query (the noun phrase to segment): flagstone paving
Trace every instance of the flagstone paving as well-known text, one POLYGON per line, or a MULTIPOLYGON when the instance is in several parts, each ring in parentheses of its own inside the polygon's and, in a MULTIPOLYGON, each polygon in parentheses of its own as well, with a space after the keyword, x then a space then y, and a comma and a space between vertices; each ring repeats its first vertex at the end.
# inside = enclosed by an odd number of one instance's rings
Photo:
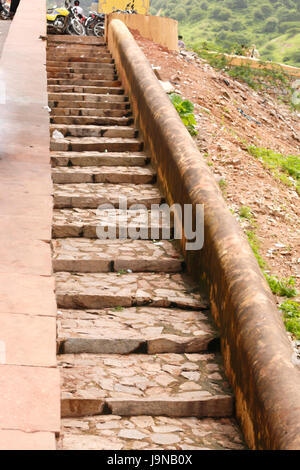
POLYGON ((56 277, 58 365, 61 373, 61 402, 62 428, 57 443, 57 449, 105 450, 172 449, 181 450, 220 449, 244 449, 245 445, 234 417, 234 398, 226 378, 219 348, 219 334, 213 323, 206 297, 199 292, 199 287, 185 271, 184 259, 173 241, 173 218, 150 207, 163 203, 165 198, 156 185, 156 172, 144 147, 143 140, 135 126, 128 99, 118 78, 113 60, 105 45, 97 39, 54 36, 48 39, 48 66, 51 149, 54 189, 54 208, 52 241, 53 269, 56 277), (141 203, 144 207, 132 207, 141 203))

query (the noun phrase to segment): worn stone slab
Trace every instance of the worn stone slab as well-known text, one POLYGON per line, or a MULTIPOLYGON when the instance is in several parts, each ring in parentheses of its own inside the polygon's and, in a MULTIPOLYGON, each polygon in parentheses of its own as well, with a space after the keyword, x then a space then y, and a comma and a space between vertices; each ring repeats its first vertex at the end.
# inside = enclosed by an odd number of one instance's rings
POLYGON ((87 73, 91 71, 92 73, 96 73, 100 70, 105 70, 103 71, 110 70, 115 71, 115 65, 107 63, 68 63, 69 62, 59 65, 59 63, 49 64, 47 67, 47 72, 59 71, 72 73, 81 72, 87 73))
POLYGON ((76 417, 82 417, 100 415, 103 413, 105 402, 104 400, 94 399, 80 399, 82 398, 74 399, 70 399, 66 397, 61 400, 61 417, 65 418, 76 417))
POLYGON ((79 125, 96 125, 101 126, 105 125, 110 126, 114 125, 121 126, 127 126, 133 123, 133 119, 125 116, 120 117, 116 117, 110 116, 112 117, 100 116, 61 116, 54 115, 50 117, 50 124, 79 125))
POLYGON ((52 174, 53 182, 57 184, 100 183, 111 183, 116 184, 120 183, 139 184, 149 184, 155 182, 155 173, 152 168, 117 166, 113 167, 103 166, 99 168, 91 167, 79 167, 74 166, 72 167, 58 167, 52 169, 52 174))
POLYGON ((35 451, 40 450, 56 450, 55 432, 32 432, 31 433, 15 430, 0 430, 0 450, 3 451, 26 451, 31 450, 35 451))
POLYGON ((138 139, 117 137, 84 137, 80 138, 76 137, 67 137, 63 139, 51 139, 50 146, 51 151, 69 151, 84 152, 89 151, 106 152, 118 152, 122 151, 131 152, 138 152, 143 150, 143 142, 139 141, 138 139))
POLYGON ((58 364, 61 369, 63 399, 99 399, 106 402, 113 413, 125 416, 134 415, 142 415, 148 413, 153 416, 162 414, 170 416, 195 416, 224 417, 231 416, 233 412, 233 399, 227 383, 221 362, 221 357, 214 355, 203 355, 197 354, 193 361, 188 360, 185 355, 177 354, 136 355, 128 356, 111 354, 105 355, 82 354, 78 355, 65 354, 58 357, 58 364))
POLYGON ((39 217, 32 217, 29 215, 8 215, 0 216, 0 239, 5 240, 10 238, 12 233, 14 234, 14 239, 18 239, 23 241, 25 243, 29 240, 42 240, 50 242, 51 238, 51 229, 50 216, 41 213, 39 217))
POLYGON ((90 102, 117 103, 121 103, 128 102, 128 98, 124 95, 117 95, 103 94, 103 95, 91 93, 66 93, 68 92, 62 93, 48 93, 49 101, 73 101, 90 102))
POLYGON ((142 152, 138 153, 120 152, 79 152, 52 152, 51 157, 52 165, 61 167, 62 166, 110 166, 143 166, 147 163, 148 159, 146 154, 142 152))
POLYGON ((119 88, 121 86, 121 82, 118 80, 95 80, 73 79, 69 79, 49 78, 48 81, 48 86, 57 85, 63 85, 84 86, 105 87, 111 87, 109 88, 115 87, 119 88))
POLYGON ((61 43, 65 43, 68 47, 73 44, 76 44, 76 46, 85 47, 89 46, 100 47, 105 45, 105 43, 104 38, 102 38, 91 36, 80 36, 70 35, 72 36, 64 35, 49 35, 47 38, 47 42, 48 46, 49 46, 61 43))
POLYGON ((7 313, 0 313, 0 364, 53 367, 56 366, 56 318, 7 313))
POLYGON ((80 419, 63 419, 61 436, 58 442, 58 449, 67 450, 245 450, 246 447, 235 420, 227 418, 217 419, 178 418, 142 416, 134 417, 122 417, 114 415, 90 417, 80 419))
POLYGON ((130 124, 132 119, 132 114, 129 107, 126 107, 122 109, 97 108, 93 108, 92 103, 90 108, 86 107, 82 108, 78 107, 55 107, 55 106, 51 109, 50 120, 55 118, 64 117, 77 117, 75 118, 84 117, 93 117, 97 120, 99 117, 111 119, 118 118, 129 118, 130 124))
POLYGON ((57 303, 60 308, 90 308, 95 309, 121 306, 125 307, 149 305, 156 307, 175 307, 194 310, 207 308, 207 302, 202 299, 197 290, 197 286, 192 282, 190 278, 183 274, 161 274, 139 273, 126 274, 118 273, 74 273, 60 272, 56 274, 56 287, 57 303))
POLYGON ((101 70, 103 71, 98 71, 98 73, 88 72, 90 73, 78 72, 74 73, 70 72, 56 71, 50 71, 52 72, 47 71, 47 75, 48 79, 51 78, 73 79, 90 80, 117 80, 117 76, 114 70, 101 70))
POLYGON ((91 94, 89 93, 103 95, 109 94, 112 95, 124 95, 124 89, 120 87, 105 87, 82 85, 81 86, 77 85, 64 85, 60 84, 58 85, 54 85, 48 84, 48 91, 51 93, 78 93, 91 94))
POLYGON ((45 431, 59 432, 60 428, 60 416, 59 395, 60 383, 58 370, 53 368, 20 366, 10 365, 0 365, 0 418, 1 428, 29 432, 45 431))
POLYGON ((7 313, 20 313, 29 315, 46 316, 56 316, 56 304, 54 292, 54 278, 52 277, 30 275, 26 274, 6 273, 0 273, 0 312, 7 313))
POLYGON ((138 136, 138 131, 132 127, 119 125, 111 126, 87 125, 74 125, 54 124, 50 124, 50 132, 53 139, 53 132, 56 130, 63 134, 65 138, 68 137, 115 137, 126 138, 130 139, 138 136))
POLYGON ((105 272, 114 271, 118 272, 125 269, 137 272, 178 272, 182 270, 183 259, 172 243, 166 240, 158 242, 143 240, 101 240, 79 239, 74 238, 70 239, 65 239, 53 240, 52 244, 53 254, 53 271, 83 272, 105 272))
POLYGON ((68 109, 69 108, 76 108, 85 109, 83 108, 98 110, 96 109, 103 110, 129 110, 131 105, 127 102, 115 101, 114 100, 108 101, 92 101, 94 100, 84 101, 80 100, 80 98, 76 99, 69 98, 71 99, 48 100, 49 108, 53 111, 60 108, 68 109))
POLYGON ((114 209, 105 210, 81 209, 76 208, 72 209, 54 210, 53 219, 53 238, 75 237, 98 238, 102 238, 98 228, 105 232, 110 240, 118 238, 129 238, 150 239, 159 240, 162 238, 168 240, 172 238, 173 228, 172 224, 169 219, 163 215, 159 220, 153 219, 153 211, 146 210, 142 211, 114 209))
POLYGON ((122 198, 126 198, 128 208, 133 205, 140 204, 144 205, 147 209, 151 209, 151 205, 158 204, 160 205, 163 199, 161 193, 155 186, 148 184, 141 184, 137 185, 131 184, 88 183, 84 184, 74 184, 54 185, 54 208, 97 208, 101 205, 108 204, 112 207, 118 208, 122 202, 122 198))
POLYGON ((17 192, 13 191, 11 187, 9 189, 3 185, 0 188, 0 216, 12 216, 16 215, 20 216, 24 216, 24 214, 28 214, 29 217, 51 217, 52 211, 53 201, 51 196, 33 194, 29 194, 25 192, 17 192))
POLYGON ((25 274, 48 276, 52 274, 51 252, 50 243, 34 240, 27 240, 26 243, 20 243, 20 239, 15 237, 14 232, 6 234, 11 239, 2 239, 0 245, 0 273, 25 274))
POLYGON ((186 311, 178 309, 171 309, 144 307, 123 308, 119 307, 113 309, 91 310, 58 310, 58 342, 61 353, 99 353, 106 354, 110 353, 127 354, 141 348, 149 354, 164 353, 196 353, 207 350, 208 346, 217 338, 218 334, 208 317, 208 313, 197 311, 186 311))
POLYGON ((73 48, 65 49, 67 48, 62 48, 58 47, 47 47, 47 58, 50 60, 55 60, 56 58, 61 61, 74 62, 96 62, 100 61, 100 62, 104 59, 108 59, 113 60, 111 54, 101 47, 102 50, 96 48, 91 48, 88 50, 80 50, 73 48))
POLYGON ((38 162, 34 154, 25 158, 21 158, 19 161, 20 156, 19 154, 10 158, 3 152, 0 168, 0 186, 8 193, 13 190, 14 193, 18 192, 27 194, 43 196, 41 195, 49 196, 52 192, 52 185, 50 168, 49 153, 47 148, 48 158, 48 162, 38 162), (12 189, 12 175, 14 183, 12 189))
POLYGON ((84 64, 82 65, 91 64, 113 64, 114 62, 111 55, 107 54, 102 55, 98 53, 98 56, 93 57, 95 56, 85 57, 84 54, 81 58, 80 56, 76 57, 72 57, 66 55, 56 54, 58 55, 47 53, 47 66, 56 66, 63 67, 75 64, 84 64))

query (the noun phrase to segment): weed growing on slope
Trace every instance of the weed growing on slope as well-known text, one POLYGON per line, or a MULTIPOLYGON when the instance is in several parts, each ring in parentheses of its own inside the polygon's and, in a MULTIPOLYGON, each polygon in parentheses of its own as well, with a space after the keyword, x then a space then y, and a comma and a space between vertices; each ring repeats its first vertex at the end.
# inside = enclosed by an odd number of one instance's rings
POLYGON ((181 120, 188 130, 192 136, 199 134, 196 129, 197 122, 195 118, 194 111, 194 106, 192 102, 188 100, 183 100, 178 94, 173 93, 169 95, 172 103, 180 116, 181 120))
POLYGON ((285 325, 287 330, 295 336, 297 340, 300 340, 300 307, 299 303, 291 300, 287 300, 280 305, 280 309, 283 313, 283 317, 285 325))
POLYGON ((253 146, 249 146, 248 150, 251 155, 263 162, 266 168, 270 169, 272 173, 275 177, 280 179, 283 183, 290 186, 294 185, 299 195, 300 193, 300 155, 284 155, 269 149, 253 146), (289 178, 290 176, 292 180, 289 178))
POLYGON ((260 245, 259 240, 256 234, 256 229, 257 227, 256 220, 250 207, 246 206, 241 206, 239 210, 239 216, 240 220, 246 219, 251 225, 251 229, 245 230, 248 240, 253 252, 260 267, 266 279, 273 294, 282 297, 292 298, 298 295, 298 293, 295 287, 295 281, 294 277, 284 278, 280 278, 267 272, 268 268, 266 261, 263 258, 260 253, 260 245))
POLYGON ((273 293, 278 296, 291 298, 296 296, 297 292, 295 288, 295 280, 293 277, 280 279, 276 276, 267 274, 268 273, 264 273, 270 287, 273 293))
POLYGON ((254 69, 247 64, 237 66, 231 64, 231 59, 227 56, 223 54, 218 54, 210 53, 202 49, 196 49, 195 52, 201 57, 208 61, 211 66, 219 70, 224 70, 233 78, 241 80, 248 84, 252 88, 256 90, 260 90, 268 88, 271 86, 276 87, 282 87, 290 89, 290 78, 280 66, 275 64, 271 66, 263 61, 259 62, 259 67, 254 69))

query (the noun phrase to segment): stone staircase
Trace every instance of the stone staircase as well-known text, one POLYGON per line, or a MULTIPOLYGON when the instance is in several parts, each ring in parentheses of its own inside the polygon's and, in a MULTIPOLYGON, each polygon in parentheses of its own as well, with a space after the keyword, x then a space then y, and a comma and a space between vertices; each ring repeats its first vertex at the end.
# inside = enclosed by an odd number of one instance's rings
POLYGON ((50 115, 51 153, 54 187, 53 248, 53 268, 56 274, 56 287, 58 311, 58 359, 62 380, 62 430, 58 442, 58 449, 183 449, 245 449, 240 432, 234 419, 234 400, 225 376, 218 347, 218 334, 212 322, 207 301, 199 293, 196 285, 184 271, 184 261, 173 242, 162 236, 164 231, 172 236, 172 227, 167 220, 158 220, 154 228, 156 235, 152 240, 149 225, 151 205, 165 202, 156 184, 156 175, 148 156, 143 150, 143 139, 135 127, 128 99, 117 76, 113 60, 105 45, 98 38, 63 36, 48 37, 47 66, 50 115), (98 239, 98 226, 115 234, 109 239, 98 239), (124 238, 125 222, 129 233, 140 232, 141 239, 124 238), (127 197, 127 208, 120 207, 120 197, 127 197), (130 209, 131 204, 144 204, 144 209, 130 209), (62 134, 61 138, 51 137, 56 129, 62 134), (107 208, 97 209, 101 204, 110 204, 107 208))

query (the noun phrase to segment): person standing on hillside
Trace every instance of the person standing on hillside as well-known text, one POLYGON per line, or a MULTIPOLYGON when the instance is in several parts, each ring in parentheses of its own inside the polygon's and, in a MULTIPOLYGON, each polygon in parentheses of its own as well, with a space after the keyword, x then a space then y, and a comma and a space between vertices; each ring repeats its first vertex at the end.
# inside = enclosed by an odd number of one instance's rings
POLYGON ((19 5, 20 0, 11 0, 10 11, 10 17, 13 17, 14 16, 19 5))
POLYGON ((260 55, 258 49, 257 51, 256 45, 252 45, 250 51, 250 57, 252 58, 259 59, 260 55))

